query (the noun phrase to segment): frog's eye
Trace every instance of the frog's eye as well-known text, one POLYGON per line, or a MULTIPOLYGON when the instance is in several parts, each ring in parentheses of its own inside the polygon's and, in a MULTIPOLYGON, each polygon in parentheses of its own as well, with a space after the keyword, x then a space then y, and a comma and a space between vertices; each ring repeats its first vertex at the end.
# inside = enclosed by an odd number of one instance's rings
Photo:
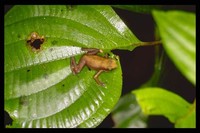
POLYGON ((114 55, 114 59, 118 61, 119 60, 119 56, 118 55, 114 55))

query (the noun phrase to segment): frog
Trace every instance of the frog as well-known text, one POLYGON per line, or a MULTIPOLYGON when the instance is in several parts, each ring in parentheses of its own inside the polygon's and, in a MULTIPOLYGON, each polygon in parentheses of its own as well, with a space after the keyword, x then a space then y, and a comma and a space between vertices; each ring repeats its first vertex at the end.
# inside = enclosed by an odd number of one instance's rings
POLYGON ((94 48, 81 48, 82 51, 86 51, 86 53, 82 55, 77 65, 75 58, 73 57, 74 56, 70 57, 70 66, 71 70, 74 75, 78 74, 84 67, 85 66, 86 66, 90 69, 97 71, 93 77, 97 84, 101 86, 105 86, 105 84, 99 80, 99 75, 103 72, 107 72, 116 69, 118 67, 117 62, 117 58, 109 58, 107 54, 104 57, 96 54, 101 53, 103 53, 103 50, 94 48))

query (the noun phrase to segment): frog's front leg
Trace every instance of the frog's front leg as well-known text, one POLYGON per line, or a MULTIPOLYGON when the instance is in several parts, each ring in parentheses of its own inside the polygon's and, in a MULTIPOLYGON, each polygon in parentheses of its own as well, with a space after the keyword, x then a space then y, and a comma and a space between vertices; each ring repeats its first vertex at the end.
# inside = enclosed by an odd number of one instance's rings
POLYGON ((70 64, 71 72, 72 70, 73 74, 76 74, 80 72, 85 65, 85 61, 84 60, 80 60, 78 64, 77 65, 74 57, 71 57, 70 60, 70 64))
POLYGON ((102 86, 106 85, 98 79, 99 75, 106 70, 100 70, 94 75, 93 79, 94 78, 97 83, 98 84, 102 86))

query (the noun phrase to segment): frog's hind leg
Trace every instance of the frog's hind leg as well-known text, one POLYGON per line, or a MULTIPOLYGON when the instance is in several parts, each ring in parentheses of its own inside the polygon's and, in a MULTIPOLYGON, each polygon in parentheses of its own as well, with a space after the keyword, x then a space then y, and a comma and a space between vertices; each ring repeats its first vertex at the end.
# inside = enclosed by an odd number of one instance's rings
POLYGON ((104 52, 100 49, 92 48, 83 48, 80 50, 85 51, 87 51, 87 54, 92 55, 94 55, 98 53, 102 53, 104 52))
POLYGON ((105 86, 105 84, 98 79, 99 75, 106 70, 100 70, 94 75, 93 79, 94 78, 97 83, 98 84, 102 86, 105 86))
POLYGON ((74 57, 70 57, 70 66, 71 70, 74 75, 78 73, 74 70, 77 70, 75 69, 77 66, 76 62, 74 57))
MULTIPOLYGON (((74 57, 70 57, 70 67, 73 74, 76 74, 80 72, 85 65, 85 60, 79 60, 79 63, 77 64, 74 57)), ((83 57, 82 56, 82 58, 83 58, 83 57)))

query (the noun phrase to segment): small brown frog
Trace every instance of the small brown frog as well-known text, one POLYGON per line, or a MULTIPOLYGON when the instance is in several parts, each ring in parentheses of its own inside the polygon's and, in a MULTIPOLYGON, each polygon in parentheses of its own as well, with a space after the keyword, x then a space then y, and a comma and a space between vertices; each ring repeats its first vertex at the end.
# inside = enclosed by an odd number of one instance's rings
POLYGON ((96 54, 100 52, 102 53, 103 51, 99 49, 89 48, 82 48, 83 51, 87 51, 87 53, 82 56, 77 65, 74 57, 72 57, 70 58, 71 62, 70 66, 73 73, 74 74, 76 74, 80 72, 84 66, 90 67, 89 68, 97 71, 93 78, 94 78, 98 85, 104 86, 104 82, 103 84, 100 80, 99 82, 98 76, 103 72, 112 70, 116 68, 117 68, 117 63, 115 59, 110 58, 106 57, 102 57, 97 55, 96 54))

